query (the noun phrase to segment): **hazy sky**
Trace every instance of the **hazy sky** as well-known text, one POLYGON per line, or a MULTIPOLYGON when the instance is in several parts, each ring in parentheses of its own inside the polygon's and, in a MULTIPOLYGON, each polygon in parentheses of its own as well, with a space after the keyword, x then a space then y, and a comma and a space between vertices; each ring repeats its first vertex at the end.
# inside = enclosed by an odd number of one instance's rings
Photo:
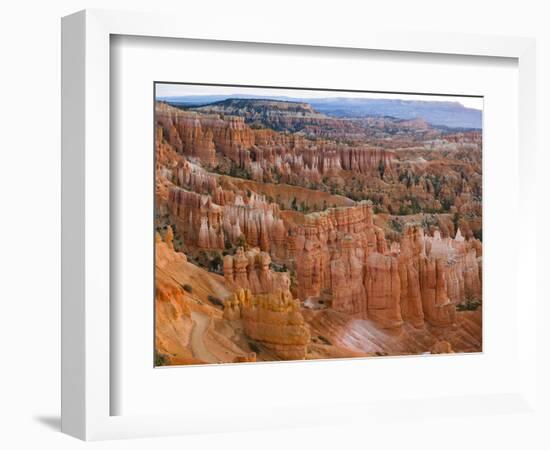
POLYGON ((481 110, 483 109, 483 99, 478 97, 466 97, 431 95, 396 94, 382 93, 360 92, 330 91, 322 91, 295 89, 282 89, 256 88, 217 86, 206 86, 175 84, 156 84, 156 98, 175 96, 204 95, 237 95, 245 97, 249 95, 271 97, 317 98, 342 97, 364 98, 413 100, 432 101, 455 101, 459 102, 466 107, 481 110))

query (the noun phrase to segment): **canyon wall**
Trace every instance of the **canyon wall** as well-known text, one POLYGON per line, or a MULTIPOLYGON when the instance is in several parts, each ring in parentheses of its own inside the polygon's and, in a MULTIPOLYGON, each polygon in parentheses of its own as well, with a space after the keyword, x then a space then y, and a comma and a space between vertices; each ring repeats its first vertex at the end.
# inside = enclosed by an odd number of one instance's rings
MULTIPOLYGON (((382 165, 389 173, 392 169, 395 157, 393 151, 361 145, 354 145, 321 139, 311 140, 299 135, 279 133, 270 129, 253 129, 246 124, 243 117, 211 113, 207 114, 181 110, 159 102, 156 108, 157 121, 163 132, 161 137, 179 153, 190 158, 195 158, 206 166, 213 166, 217 163, 216 155, 227 158, 239 167, 248 171, 252 178, 261 181, 279 181, 300 184, 321 182, 322 177, 338 176, 342 171, 355 171, 361 173, 376 172, 382 165)), ((302 122, 308 118, 301 117, 302 122)))

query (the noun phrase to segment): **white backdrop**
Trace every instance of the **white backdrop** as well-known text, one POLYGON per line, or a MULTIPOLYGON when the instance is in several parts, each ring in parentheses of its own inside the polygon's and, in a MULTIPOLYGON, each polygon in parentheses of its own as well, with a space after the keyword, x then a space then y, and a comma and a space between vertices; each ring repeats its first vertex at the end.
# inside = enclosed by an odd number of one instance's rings
MULTIPOLYGON (((444 8, 440 1, 347 2, 311 2, 281 1, 259 8, 259 2, 236 2, 208 1, 201 7, 198 2, 100 0, 43 2, 23 0, 4 5, 0 19, 2 62, 2 156, 0 180, 4 213, 2 217, 2 319, 0 330, 3 346, 0 390, 2 422, 0 444, 8 449, 41 446, 64 449, 81 447, 85 444, 59 433, 59 285, 60 131, 59 127, 60 45, 59 17, 85 7, 149 10, 172 10, 181 15, 182 27, 189 20, 203 20, 206 27, 215 27, 218 21, 234 20, 237 26, 261 27, 265 20, 281 24, 281 34, 288 27, 299 27, 307 35, 308 23, 325 24, 331 34, 347 27, 387 26, 394 28, 538 36, 539 152, 539 231, 545 231, 548 216, 546 175, 550 162, 548 157, 549 139, 543 133, 550 122, 550 90, 544 80, 550 80, 550 34, 543 2, 524 0, 507 6, 501 1, 463 1, 444 8)), ((322 448, 371 446, 382 449, 406 445, 410 448, 464 448, 468 445, 508 448, 548 448, 548 439, 541 431, 550 421, 536 423, 529 416, 503 415, 492 417, 434 419, 426 424, 411 418, 398 427, 377 423, 375 430, 366 423, 363 431, 342 426, 241 434, 173 438, 151 441, 93 443, 100 448, 149 448, 153 445, 169 448, 257 448, 260 442, 263 448, 314 446, 322 448)), ((548 273, 542 257, 548 250, 548 243, 540 239, 539 275, 548 273)), ((534 231, 509 229, 510 239, 521 239, 521 234, 534 231)), ((540 359, 544 380, 550 379, 548 362, 540 359)), ((550 311, 543 303, 538 312, 543 324, 550 311)), ((539 327, 540 337, 550 344, 549 332, 539 327)), ((548 388, 542 384, 541 394, 548 400, 548 388)))

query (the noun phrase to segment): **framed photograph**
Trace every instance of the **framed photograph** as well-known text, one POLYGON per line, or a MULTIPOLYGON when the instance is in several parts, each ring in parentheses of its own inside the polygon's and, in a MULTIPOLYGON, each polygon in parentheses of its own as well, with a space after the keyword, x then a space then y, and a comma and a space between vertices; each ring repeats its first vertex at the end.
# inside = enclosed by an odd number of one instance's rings
POLYGON ((193 84, 160 82, 155 84, 155 366, 305 360, 452 353, 482 352, 482 97, 422 95, 348 91, 193 84))
POLYGON ((62 19, 63 205, 62 429, 67 433, 86 440, 366 421, 379 417, 400 421, 396 401, 411 415, 423 415, 428 401, 440 415, 492 415, 507 410, 518 414, 534 410, 536 365, 536 333, 534 237, 510 240, 508 230, 534 222, 529 174, 534 165, 534 42, 528 39, 368 31, 327 38, 326 34, 246 30, 230 27, 212 32, 164 15, 84 11, 62 19))

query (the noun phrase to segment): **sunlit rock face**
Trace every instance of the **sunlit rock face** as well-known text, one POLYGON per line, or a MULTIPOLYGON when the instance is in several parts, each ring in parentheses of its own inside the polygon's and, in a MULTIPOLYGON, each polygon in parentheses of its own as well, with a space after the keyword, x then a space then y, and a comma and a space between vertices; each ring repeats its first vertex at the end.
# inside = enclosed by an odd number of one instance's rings
POLYGON ((304 224, 290 230, 288 255, 296 261, 298 284, 298 297, 303 298, 319 296, 324 289, 336 295, 334 307, 344 312, 358 313, 363 309, 365 294, 363 285, 364 265, 369 252, 380 250, 385 251, 387 246, 382 232, 373 225, 371 205, 364 203, 355 207, 345 208, 331 208, 326 211, 307 215, 304 224), (355 283, 352 288, 354 300, 345 293, 337 293, 341 287, 350 282, 355 283))
POLYGON ((307 352, 307 346, 310 340, 309 330, 301 314, 299 301, 295 300, 289 292, 277 291, 266 294, 253 295, 249 289, 239 289, 225 301, 224 317, 230 320, 241 320, 243 324, 246 335, 260 343, 280 358, 285 359, 305 359, 307 352))
POLYGON ((367 262, 365 282, 367 293, 368 315, 369 317, 384 327, 389 328, 397 327, 401 326, 403 322, 401 312, 400 304, 401 284, 399 275, 398 260, 393 256, 374 252, 368 256, 367 262))
POLYGON ((279 215, 279 210, 276 205, 266 203, 261 196, 254 196, 244 199, 239 195, 228 195, 226 191, 221 188, 215 190, 215 195, 205 195, 177 187, 172 187, 169 191, 166 206, 169 213, 178 230, 182 230, 183 238, 190 244, 202 249, 224 249, 226 242, 235 243, 242 237, 250 246, 257 247, 264 251, 280 248, 284 245, 285 232, 285 226, 279 215))
POLYGON ((273 272, 270 268, 271 258, 268 253, 261 251, 256 248, 245 252, 240 246, 235 255, 226 255, 223 262, 224 276, 227 285, 233 289, 237 289, 241 288, 248 289, 254 294, 266 294, 277 291, 289 292, 290 284, 289 274, 286 272, 273 272))

